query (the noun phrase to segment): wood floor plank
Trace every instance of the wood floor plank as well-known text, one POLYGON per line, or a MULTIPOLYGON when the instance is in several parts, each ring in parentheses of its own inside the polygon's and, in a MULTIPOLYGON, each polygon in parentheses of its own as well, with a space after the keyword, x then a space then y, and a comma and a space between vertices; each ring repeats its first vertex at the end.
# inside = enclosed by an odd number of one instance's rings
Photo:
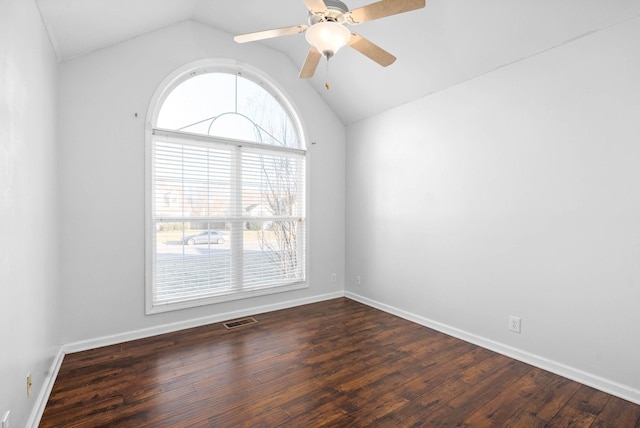
MULTIPOLYGON (((399 396, 392 391, 381 394, 374 390, 367 389, 356 394, 348 398, 350 406, 355 407, 349 413, 360 426, 376 426, 379 420, 383 419, 387 415, 409 404, 410 401, 399 396)), ((342 408, 348 407, 345 405, 341 405, 342 408)))
POLYGON ((570 426, 583 427, 589 427, 595 420, 611 396, 607 394, 584 385, 581 385, 577 392, 566 403, 562 408, 547 425, 549 427, 565 427, 570 426))
POLYGON ((414 426, 521 427, 572 426, 606 428, 640 427, 640 406, 623 400, 345 298, 341 298, 253 316, 259 323, 231 330, 215 324, 124 343, 65 356, 41 421, 40 427, 204 427, 410 427, 414 426))
MULTIPOLYGON (((445 354, 446 358, 430 357, 440 359, 434 364, 428 364, 427 367, 421 367, 420 373, 407 382, 396 389, 396 393, 411 400, 415 399, 432 390, 436 387, 444 383, 449 383, 458 374, 489 357, 492 353, 481 348, 477 347, 469 350, 469 344, 460 341, 460 347, 454 347, 446 350, 457 352, 457 356, 449 353, 445 354)), ((460 381, 463 385, 468 386, 462 380, 456 379, 460 381)))
POLYGON ((503 425, 509 418, 517 407, 523 403, 526 403, 531 395, 540 390, 549 383, 553 375, 540 369, 535 368, 508 386, 507 386, 488 402, 477 410, 468 418, 464 421, 462 425, 468 427, 482 426, 489 427, 498 427, 503 425))
POLYGON ((591 426, 593 428, 606 428, 629 427, 636 427, 640 426, 640 406, 630 406, 628 401, 615 397, 611 397, 594 422, 591 426))
POLYGON ((533 394, 525 404, 514 412, 504 425, 508 427, 513 427, 530 426, 534 427, 545 426, 577 391, 581 385, 568 379, 553 375, 551 381, 540 390, 533 394))
POLYGON ((458 396, 468 389, 468 385, 461 380, 455 377, 451 377, 445 382, 435 385, 423 394, 410 401, 409 403, 386 415, 377 422, 375 426, 390 427, 429 427, 434 426, 432 415, 445 408, 446 402, 452 397, 458 396))
POLYGON ((439 407, 437 411, 431 413, 425 421, 431 426, 458 426, 463 424, 464 420, 498 394, 501 389, 518 379, 533 368, 517 361, 511 360, 505 365, 500 364, 496 366, 496 370, 490 373, 486 373, 478 382, 470 385, 459 395, 445 399, 443 405, 439 407))

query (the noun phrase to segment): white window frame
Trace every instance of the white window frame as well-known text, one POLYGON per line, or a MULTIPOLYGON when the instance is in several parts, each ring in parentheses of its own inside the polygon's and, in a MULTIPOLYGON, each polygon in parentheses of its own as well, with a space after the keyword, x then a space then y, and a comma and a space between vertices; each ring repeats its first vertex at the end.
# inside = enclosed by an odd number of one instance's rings
MULTIPOLYGON (((279 151, 299 154, 305 157, 307 166, 309 164, 306 131, 300 115, 288 96, 264 73, 256 68, 236 60, 220 59, 209 59, 188 64, 176 70, 164 79, 156 91, 150 103, 145 126, 145 307, 147 315, 225 302, 235 300, 308 288, 309 268, 309 236, 308 215, 305 219, 304 236, 302 240, 305 244, 304 257, 304 279, 299 282, 273 287, 237 291, 231 294, 225 294, 166 304, 156 304, 153 299, 154 291, 154 281, 155 227, 152 202, 153 192, 153 152, 154 136, 160 135, 167 138, 177 137, 206 143, 233 145, 271 150, 275 153, 279 151), (155 128, 162 105, 170 93, 181 83, 199 74, 215 72, 235 74, 257 83, 275 98, 289 115, 297 132, 300 145, 299 149, 280 147, 257 143, 161 129, 155 128)), ((309 172, 307 167, 305 172, 306 176, 304 181, 305 207, 304 211, 308 214, 309 198, 309 172)))

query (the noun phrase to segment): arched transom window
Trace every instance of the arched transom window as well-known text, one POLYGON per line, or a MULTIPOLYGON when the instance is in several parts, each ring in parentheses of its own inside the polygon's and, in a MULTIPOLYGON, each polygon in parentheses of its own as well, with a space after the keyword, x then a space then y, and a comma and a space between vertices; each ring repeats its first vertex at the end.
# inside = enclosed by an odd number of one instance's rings
POLYGON ((257 74, 231 67, 206 68, 201 67, 180 74, 158 92, 150 109, 151 122, 147 151, 147 313, 157 312, 305 287, 305 206, 305 150, 300 122, 287 100, 273 85, 257 74))

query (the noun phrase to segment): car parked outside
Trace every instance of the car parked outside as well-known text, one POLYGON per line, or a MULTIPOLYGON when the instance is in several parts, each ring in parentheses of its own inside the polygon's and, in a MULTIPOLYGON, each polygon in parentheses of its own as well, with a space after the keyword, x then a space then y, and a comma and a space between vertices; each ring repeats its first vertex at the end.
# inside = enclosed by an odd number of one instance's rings
POLYGON ((206 243, 207 244, 211 243, 218 244, 222 244, 228 240, 228 236, 218 231, 204 231, 197 234, 184 237, 183 240, 183 244, 193 245, 206 243))

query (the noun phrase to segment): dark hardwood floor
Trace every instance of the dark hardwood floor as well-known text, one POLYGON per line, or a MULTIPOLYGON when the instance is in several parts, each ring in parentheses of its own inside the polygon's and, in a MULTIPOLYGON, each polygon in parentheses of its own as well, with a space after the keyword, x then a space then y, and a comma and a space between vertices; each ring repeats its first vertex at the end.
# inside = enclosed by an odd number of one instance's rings
POLYGON ((41 427, 318 427, 406 427, 421 426, 432 427, 457 426, 480 427, 640 427, 640 406, 344 298, 254 316, 259 323, 230 330, 216 324, 65 356, 41 422, 41 427))

